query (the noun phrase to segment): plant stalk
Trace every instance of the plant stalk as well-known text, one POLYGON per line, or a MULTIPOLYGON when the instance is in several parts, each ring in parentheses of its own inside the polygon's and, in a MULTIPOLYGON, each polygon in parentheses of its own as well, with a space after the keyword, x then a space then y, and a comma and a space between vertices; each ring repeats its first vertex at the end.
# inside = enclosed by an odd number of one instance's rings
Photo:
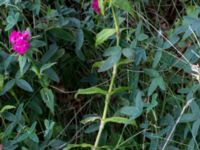
POLYGON ((111 80, 108 92, 106 95, 104 108, 102 118, 101 118, 99 130, 96 138, 93 150, 96 150, 100 140, 102 133, 103 130, 105 126, 106 122, 105 122, 107 114, 110 101, 110 99, 111 97, 114 84, 117 72, 117 67, 116 63, 113 67, 112 77, 111 80))
MULTIPOLYGON (((115 64, 114 64, 113 68, 112 75, 109 87, 108 92, 106 95, 105 99, 105 103, 103 111, 103 114, 101 119, 98 133, 96 138, 95 143, 92 149, 93 150, 97 150, 97 146, 98 147, 101 136, 106 123, 106 118, 108 111, 110 100, 111 98, 114 85, 116 76, 117 74, 117 67, 118 67, 117 63, 115 64)), ((112 16, 113 14, 114 21, 116 32, 116 45, 119 46, 120 36, 120 30, 118 20, 116 16, 116 15, 115 11, 113 7, 111 7, 112 11, 112 16)))

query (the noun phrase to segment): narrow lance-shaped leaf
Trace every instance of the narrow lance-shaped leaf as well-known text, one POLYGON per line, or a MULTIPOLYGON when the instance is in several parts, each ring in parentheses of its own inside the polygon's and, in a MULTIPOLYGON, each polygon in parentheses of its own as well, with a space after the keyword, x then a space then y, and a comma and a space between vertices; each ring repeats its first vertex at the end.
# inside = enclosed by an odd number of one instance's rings
POLYGON ((105 122, 117 123, 122 124, 135 124, 135 122, 134 121, 130 122, 128 118, 120 117, 109 117, 111 118, 107 118, 106 117, 105 122))
POLYGON ((82 46, 84 42, 84 34, 82 30, 80 29, 78 29, 76 33, 76 42, 75 47, 76 47, 75 51, 77 56, 82 60, 85 60, 85 57, 82 51, 81 50, 82 46))
POLYGON ((88 117, 87 117, 81 120, 81 123, 84 124, 85 124, 96 121, 96 120, 100 120, 102 118, 99 116, 90 116, 88 117))
POLYGON ((11 79, 13 80, 8 81, 5 85, 3 89, 2 93, 0 93, 0 95, 2 95, 9 91, 14 85, 15 83, 15 79, 11 79))
POLYGON ((25 56, 19 56, 18 60, 19 62, 20 70, 20 74, 22 77, 24 70, 24 68, 26 64, 27 60, 25 56))
POLYGON ((159 50, 155 53, 155 57, 154 58, 152 67, 155 68, 156 68, 160 61, 162 56, 162 52, 163 51, 159 50))
POLYGON ((112 94, 116 94, 129 90, 129 87, 119 87, 117 88, 112 91, 112 94))
POLYGON ((43 88, 40 92, 42 99, 46 105, 50 110, 53 115, 54 113, 54 96, 52 90, 47 88, 43 88))
POLYGON ((29 92, 33 92, 33 89, 30 84, 26 81, 22 79, 17 79, 16 82, 17 86, 24 90, 29 92))
POLYGON ((92 149, 93 145, 85 143, 81 143, 83 144, 70 144, 65 148, 62 150, 69 150, 75 148, 88 148, 92 149))
POLYGON ((50 63, 43 65, 40 69, 40 74, 44 73, 42 72, 48 69, 57 63, 55 63, 54 61, 54 63, 50 63))
POLYGON ((101 44, 105 41, 116 32, 116 30, 111 28, 112 29, 104 29, 100 32, 97 34, 96 39, 96 46, 100 45, 101 44))
POLYGON ((157 89, 158 85, 158 78, 154 78, 151 83, 148 89, 148 96, 151 96, 153 92, 157 89))
POLYGON ((16 108, 15 106, 9 105, 5 105, 0 111, 0 115, 4 112, 8 110, 16 108))
POLYGON ((75 95, 75 99, 76 97, 77 99, 78 95, 86 95, 97 94, 101 94, 106 95, 107 93, 107 91, 100 89, 102 88, 94 87, 90 87, 92 88, 83 89, 79 89, 75 95))

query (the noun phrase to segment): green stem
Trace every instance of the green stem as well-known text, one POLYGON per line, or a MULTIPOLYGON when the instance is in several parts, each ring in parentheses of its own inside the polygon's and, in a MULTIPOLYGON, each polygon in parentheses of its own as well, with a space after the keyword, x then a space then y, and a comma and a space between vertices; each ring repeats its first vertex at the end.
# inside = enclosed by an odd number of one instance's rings
POLYGON ((120 41, 120 33, 119 22, 114 9, 115 8, 111 7, 114 20, 114 21, 116 32, 117 46, 119 46, 119 41, 120 43, 119 39, 120 41))
POLYGON ((4 127, 5 128, 6 128, 6 124, 3 117, 2 117, 0 113, 0 117, 2 121, 2 123, 4 127))
POLYGON ((102 132, 105 126, 106 122, 105 122, 107 114, 110 101, 110 99, 111 97, 114 84, 117 72, 117 66, 116 63, 113 67, 112 77, 111 80, 108 92, 106 95, 104 108, 103 112, 103 116, 102 116, 99 129, 95 142, 93 150, 97 150, 96 149, 99 143, 102 132))
MULTIPOLYGON (((110 100, 111 98, 114 85, 116 76, 117 74, 117 69, 118 65, 116 64, 114 64, 112 74, 111 81, 109 86, 108 93, 106 95, 105 99, 105 103, 103 111, 103 114, 101 119, 98 133, 96 138, 95 143, 92 149, 95 150, 97 150, 97 146, 98 147, 101 136, 106 123, 106 118, 108 111, 110 100)), ((116 37, 117 41, 116 45, 119 46, 120 38, 120 30, 118 20, 116 16, 116 14, 113 7, 111 7, 114 20, 115 27, 116 31, 116 37)))

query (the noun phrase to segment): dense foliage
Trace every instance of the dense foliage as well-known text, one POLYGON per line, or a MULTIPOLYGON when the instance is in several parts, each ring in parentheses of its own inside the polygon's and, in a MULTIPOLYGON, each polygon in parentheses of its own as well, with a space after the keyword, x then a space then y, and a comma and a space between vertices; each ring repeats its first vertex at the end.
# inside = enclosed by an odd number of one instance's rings
POLYGON ((69 0, 28 0, 0 0, 0 98, 0 149, 9 150, 21 149, 25 150, 68 149, 117 150, 146 150, 195 150, 199 149, 200 105, 199 96, 200 84, 200 68, 198 64, 200 56, 200 27, 200 9, 198 0, 185 1, 171 0, 69 0))

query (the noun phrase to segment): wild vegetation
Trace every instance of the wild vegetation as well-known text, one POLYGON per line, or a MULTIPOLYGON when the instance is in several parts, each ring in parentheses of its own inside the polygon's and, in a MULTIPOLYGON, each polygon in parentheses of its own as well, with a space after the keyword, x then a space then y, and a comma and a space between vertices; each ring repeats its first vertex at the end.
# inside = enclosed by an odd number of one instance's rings
POLYGON ((41 0, 0 0, 0 114, 0 149, 9 150, 62 150, 78 149, 95 150, 199 150, 200 138, 199 134, 200 120, 200 103, 199 99, 200 81, 200 69, 199 65, 200 51, 200 17, 199 19, 200 9, 198 0, 156 0, 152 1, 148 0, 41 0))

